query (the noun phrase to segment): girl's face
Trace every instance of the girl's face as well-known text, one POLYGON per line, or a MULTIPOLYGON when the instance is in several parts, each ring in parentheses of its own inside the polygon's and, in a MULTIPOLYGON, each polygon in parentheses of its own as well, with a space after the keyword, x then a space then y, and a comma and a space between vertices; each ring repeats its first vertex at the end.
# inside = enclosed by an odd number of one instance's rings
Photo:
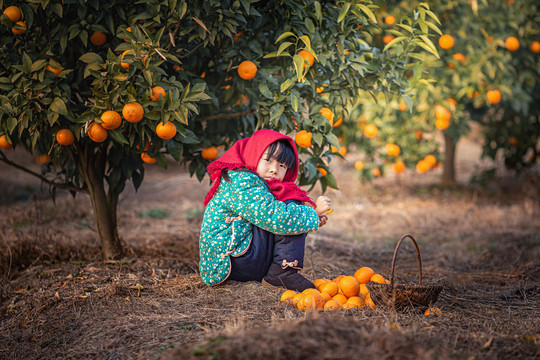
POLYGON ((268 147, 261 157, 258 163, 256 171, 259 176, 266 180, 275 179, 282 181, 286 174, 288 169, 286 165, 277 161, 275 158, 271 159, 268 158, 268 147))

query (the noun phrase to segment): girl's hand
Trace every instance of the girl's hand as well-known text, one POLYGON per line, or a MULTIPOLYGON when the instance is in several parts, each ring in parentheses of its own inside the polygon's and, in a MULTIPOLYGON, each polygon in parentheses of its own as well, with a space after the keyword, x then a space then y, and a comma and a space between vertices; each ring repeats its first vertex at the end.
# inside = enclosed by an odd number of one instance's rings
POLYGON ((236 220, 242 220, 242 217, 240 216, 236 217, 226 217, 225 222, 228 223, 232 222, 236 220))
POLYGON ((320 196, 316 199, 315 203, 316 205, 316 211, 319 216, 320 217, 326 214, 327 211, 331 209, 331 201, 329 197, 325 196, 320 196))
POLYGON ((327 221, 327 216, 322 215, 324 216, 319 217, 319 228, 325 225, 327 221))

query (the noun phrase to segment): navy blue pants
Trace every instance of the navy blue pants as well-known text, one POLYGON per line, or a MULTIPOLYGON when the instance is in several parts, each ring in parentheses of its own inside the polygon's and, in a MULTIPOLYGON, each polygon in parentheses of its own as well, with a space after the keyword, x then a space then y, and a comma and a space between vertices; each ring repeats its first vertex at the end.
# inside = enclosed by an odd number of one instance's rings
POLYGON ((277 235, 255 226, 253 228, 253 237, 249 248, 243 255, 238 257, 230 256, 231 262, 231 272, 228 279, 240 281, 261 281, 267 273, 272 262, 279 264, 283 267, 290 266, 299 269, 303 268, 304 258, 305 241, 307 234, 291 235, 277 235))

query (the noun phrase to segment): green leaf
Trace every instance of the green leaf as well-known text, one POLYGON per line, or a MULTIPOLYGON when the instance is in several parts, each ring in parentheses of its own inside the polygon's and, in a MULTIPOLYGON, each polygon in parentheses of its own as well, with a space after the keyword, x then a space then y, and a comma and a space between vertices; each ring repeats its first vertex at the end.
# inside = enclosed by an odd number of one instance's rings
POLYGON ((283 105, 278 103, 278 104, 273 105, 270 109, 270 119, 268 120, 272 121, 280 116, 284 111, 284 107, 283 105))
POLYGON ((43 59, 42 59, 33 63, 31 67, 31 72, 34 72, 41 69, 42 68, 46 66, 46 63, 47 61, 43 59))
POLYGON ((275 42, 276 43, 277 43, 284 39, 288 37, 293 36, 296 38, 297 37, 293 34, 295 33, 289 32, 283 32, 285 33, 281 34, 275 42))
POLYGON ((98 63, 102 64, 103 62, 103 58, 99 55, 97 53, 89 52, 90 53, 86 53, 79 57, 79 60, 83 62, 88 64, 91 63, 98 63))
MULTIPOLYGON (((439 58, 439 56, 435 49, 435 51, 430 47, 424 43, 422 42, 417 42, 417 46, 418 45, 434 55, 438 58, 439 58)), ((411 54, 408 55, 412 57, 414 57, 415 56, 411 56, 411 54)))
POLYGON ((376 25, 377 21, 377 20, 375 16, 371 10, 365 5, 361 4, 356 4, 356 6, 358 6, 376 25))
POLYGON ((406 39, 408 39, 408 37, 402 36, 401 37, 397 37, 395 38, 386 45, 383 49, 383 51, 385 51, 396 45, 400 42, 406 39))
POLYGON ((309 36, 305 35, 304 35, 299 38, 299 39, 303 41, 305 45, 308 50, 311 50, 311 42, 309 36))
POLYGON ((269 89, 265 83, 260 83, 259 86, 259 90, 262 95, 271 100, 273 99, 273 96, 269 89))
POLYGON ((50 106, 50 109, 55 112, 61 115, 65 115, 64 116, 68 115, 68 112, 65 103, 61 98, 57 97, 56 97, 53 102, 50 106))
POLYGON ((112 139, 117 142, 121 144, 124 144, 129 145, 129 143, 127 139, 125 137, 120 130, 109 130, 108 132, 112 139))
POLYGON ((320 133, 318 132, 314 132, 312 136, 312 142, 319 146, 321 146, 323 142, 323 135, 320 133))
POLYGON ((183 155, 183 145, 173 139, 171 139, 167 144, 167 149, 170 155, 177 161, 181 161, 181 159, 183 155))
POLYGON ((291 92, 290 95, 290 101, 292 109, 296 112, 298 111, 298 107, 299 103, 297 96, 293 93, 295 92, 291 92))
POLYGON ((32 68, 32 62, 29 56, 25 53, 23 53, 23 71, 26 73, 30 73, 32 68))
POLYGON ((400 24, 395 24, 398 26, 411 33, 412 34, 413 34, 413 30, 411 26, 405 24, 399 23, 400 24))
POLYGON ((315 25, 311 19, 306 17, 304 20, 304 23, 309 33, 315 33, 316 31, 315 25))
POLYGON ((426 21, 425 24, 432 29, 437 33, 442 36, 442 33, 440 29, 434 24, 430 22, 426 21))
POLYGON ((316 18, 319 23, 321 23, 322 19, 322 16, 321 5, 319 1, 315 1, 314 6, 315 4, 315 12, 316 18))
POLYGON ((434 53, 438 58, 438 53, 436 47, 432 41, 427 37, 428 36, 423 35, 418 36, 423 40, 426 45, 430 47, 433 51, 431 52, 434 53))
POLYGON ((276 56, 280 56, 281 53, 288 47, 294 43, 289 42, 285 42, 280 45, 276 54, 276 56))
POLYGON ((304 67, 307 66, 304 61, 306 61, 300 55, 296 54, 295 56, 294 54, 293 61, 295 70, 297 77, 297 79, 301 79, 303 75, 304 67))
POLYGON ((293 85, 293 81, 291 79, 287 79, 282 83, 280 87, 280 91, 283 92, 290 88, 293 85))
POLYGON ((345 3, 341 9, 341 10, 338 17, 337 21, 338 23, 342 22, 345 17, 350 9, 351 3, 345 3))

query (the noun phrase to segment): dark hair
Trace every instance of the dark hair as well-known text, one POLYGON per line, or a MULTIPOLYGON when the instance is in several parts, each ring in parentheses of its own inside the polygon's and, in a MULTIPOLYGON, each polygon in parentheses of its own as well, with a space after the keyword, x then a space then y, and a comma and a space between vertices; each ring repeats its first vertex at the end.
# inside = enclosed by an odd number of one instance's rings
POLYGON ((293 169, 296 164, 296 157, 293 149, 288 141, 284 139, 280 139, 272 143, 268 147, 268 159, 274 159, 280 163, 284 164, 289 169, 293 169))

